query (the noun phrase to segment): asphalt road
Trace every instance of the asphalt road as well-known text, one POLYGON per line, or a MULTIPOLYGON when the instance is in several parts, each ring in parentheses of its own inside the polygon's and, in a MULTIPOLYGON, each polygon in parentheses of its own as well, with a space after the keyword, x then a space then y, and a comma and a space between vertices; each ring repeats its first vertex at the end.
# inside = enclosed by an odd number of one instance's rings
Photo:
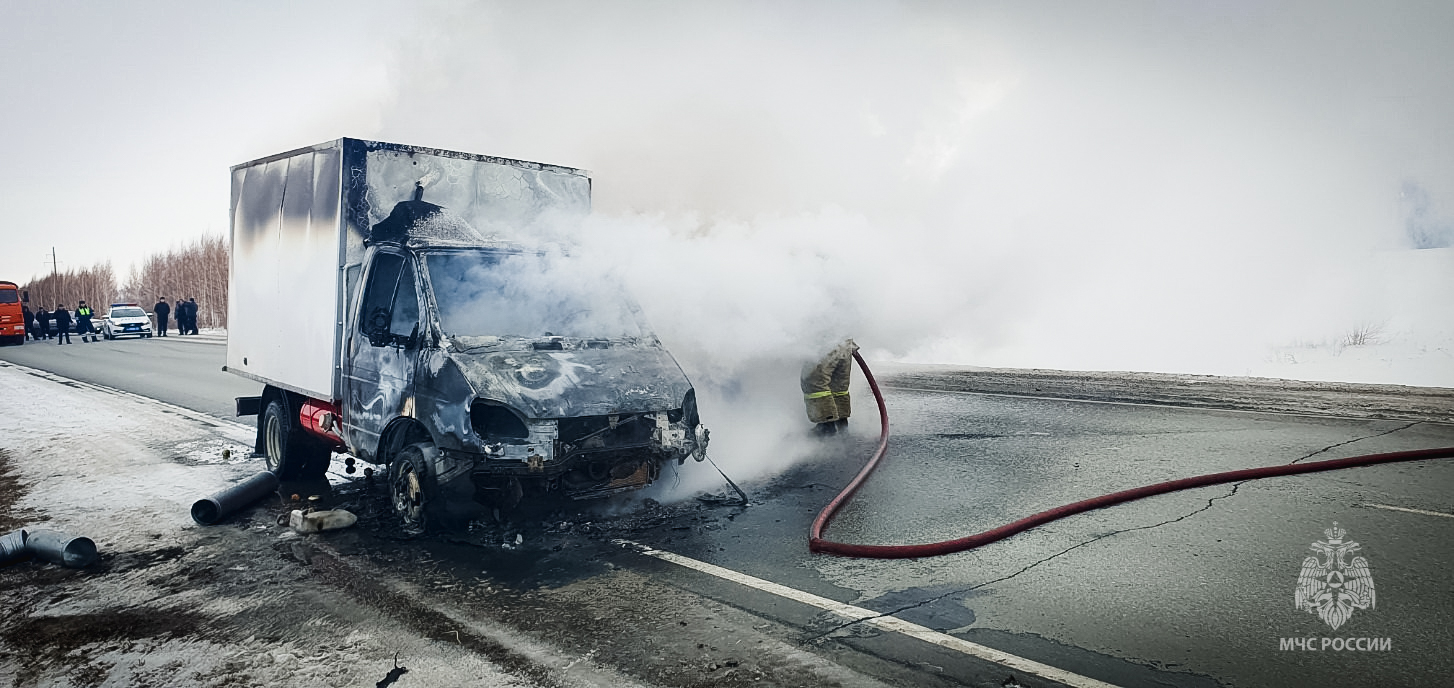
MULTIPOLYGON (((855 473, 874 442, 872 408, 862 404, 853 435, 826 441, 817 456, 767 484, 751 485, 752 507, 683 509, 595 532, 598 549, 551 548, 552 530, 527 533, 541 549, 486 564, 496 579, 523 589, 554 589, 592 575, 605 561, 795 630, 794 642, 811 652, 896 685, 1001 685, 1011 675, 1022 686, 1054 684, 942 647, 823 612, 807 604, 611 545, 617 537, 894 617, 1096 680, 1131 686, 1445 685, 1454 671, 1454 577, 1454 460, 1412 462, 1195 489, 1075 516, 970 552, 929 559, 876 562, 808 554, 805 531, 818 510, 855 473), (1376 607, 1357 610, 1337 629, 1293 605, 1300 566, 1335 522, 1360 544, 1376 586, 1376 607), (1364 637, 1389 649, 1333 649, 1364 637)), ((927 542, 966 535, 1064 503, 1162 480, 1236 468, 1454 445, 1454 427, 1427 411, 1423 415, 1353 418, 1213 408, 1220 393, 1228 407, 1249 408, 1246 396, 1228 390, 1205 395, 1196 408, 1098 402, 1093 391, 1073 400, 1015 396, 1013 387, 990 394, 957 391, 974 385, 943 370, 888 375, 888 407, 893 429, 889 458, 827 531, 831 539, 876 544, 927 542)), ((57 346, 36 344, 0 349, 0 359, 146 395, 214 415, 227 416, 233 396, 257 393, 254 384, 220 372, 224 347, 197 341, 152 340, 57 346)), ((1334 409, 1352 390, 1322 390, 1307 406, 1334 409)))
POLYGON ((27 341, 24 345, 0 346, 0 359, 56 373, 74 379, 124 390, 223 418, 235 418, 234 397, 257 395, 262 391, 260 384, 221 371, 225 358, 225 339, 216 334, 180 336, 173 333, 167 337, 133 338, 84 342, 73 336, 71 344, 59 345, 55 340, 27 341))

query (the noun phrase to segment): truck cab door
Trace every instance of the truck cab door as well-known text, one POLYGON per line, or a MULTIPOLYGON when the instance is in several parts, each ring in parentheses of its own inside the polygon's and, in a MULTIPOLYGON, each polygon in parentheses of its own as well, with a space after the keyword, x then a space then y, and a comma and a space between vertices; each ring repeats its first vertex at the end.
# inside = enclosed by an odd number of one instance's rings
POLYGON ((365 279, 365 287, 356 322, 349 338, 348 357, 344 378, 344 427, 350 446, 362 460, 376 460, 380 435, 389 422, 401 416, 413 416, 415 360, 420 346, 420 308, 413 260, 405 254, 381 251, 376 253, 365 279))

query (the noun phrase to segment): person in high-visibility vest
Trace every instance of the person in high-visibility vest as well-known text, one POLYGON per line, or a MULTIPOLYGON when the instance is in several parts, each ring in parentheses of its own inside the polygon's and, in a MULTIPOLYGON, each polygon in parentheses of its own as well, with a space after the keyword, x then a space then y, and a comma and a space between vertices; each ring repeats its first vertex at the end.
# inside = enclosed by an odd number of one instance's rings
POLYGON ((853 339, 848 339, 828 352, 820 361, 807 363, 802 370, 801 383, 807 414, 809 421, 816 424, 815 430, 823 434, 831 434, 846 427, 851 411, 851 403, 849 393, 853 355, 859 349, 853 339))
POLYGON ((77 324, 77 331, 81 336, 82 342, 87 342, 89 337, 89 341, 94 342, 99 340, 91 321, 94 313, 90 306, 84 300, 80 300, 75 313, 77 324))

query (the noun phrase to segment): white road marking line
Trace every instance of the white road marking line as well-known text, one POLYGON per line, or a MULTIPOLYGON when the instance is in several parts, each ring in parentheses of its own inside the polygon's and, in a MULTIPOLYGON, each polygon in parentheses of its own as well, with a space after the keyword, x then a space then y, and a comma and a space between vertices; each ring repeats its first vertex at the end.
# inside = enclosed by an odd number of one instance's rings
POLYGON ((255 428, 243 424, 215 417, 190 409, 111 387, 82 381, 7 361, 0 361, 0 367, 7 367, 56 382, 73 385, 119 396, 151 405, 160 406, 178 415, 212 426, 229 439, 251 446, 255 439, 255 428))
POLYGON ((1114 684, 1107 683, 961 639, 938 631, 891 616, 885 616, 871 610, 839 602, 701 561, 626 540, 614 540, 617 544, 633 549, 643 554, 765 592, 828 611, 854 621, 861 621, 885 630, 895 632, 1030 674, 1077 688, 1114 688, 1114 684))
POLYGON ((1364 503, 1359 506, 1425 515, 1450 518, 1454 518, 1454 514, 1442 512, 1403 507, 1371 503, 1364 503))

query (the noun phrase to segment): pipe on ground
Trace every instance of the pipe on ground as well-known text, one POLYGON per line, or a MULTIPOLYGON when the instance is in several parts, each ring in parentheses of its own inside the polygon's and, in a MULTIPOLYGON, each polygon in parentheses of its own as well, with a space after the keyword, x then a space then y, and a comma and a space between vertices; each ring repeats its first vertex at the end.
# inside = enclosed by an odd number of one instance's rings
POLYGON ((273 472, 263 471, 231 487, 199 500, 192 505, 190 512, 194 521, 201 525, 213 525, 240 509, 249 505, 276 491, 278 486, 278 478, 273 472))
POLYGON ((0 566, 5 566, 29 559, 34 555, 26 546, 26 541, 28 534, 27 530, 21 529, 0 536, 0 566))
POLYGON ((94 562, 98 555, 97 547, 93 541, 85 537, 74 537, 60 531, 48 530, 37 530, 29 531, 22 529, 0 536, 0 566, 14 564, 34 557, 69 568, 82 568, 94 562))
POLYGON ((98 556, 97 547, 91 539, 79 536, 74 537, 60 531, 48 530, 29 531, 25 544, 35 556, 48 562, 70 568, 82 568, 93 562, 98 556))
POLYGON ((1384 463, 1454 457, 1454 447, 1377 454, 1314 462, 1288 464, 1216 473, 1163 482, 1108 494, 1050 509, 995 528, 961 538, 933 543, 905 545, 863 545, 837 542, 824 539, 823 532, 831 519, 864 483, 886 452, 889 433, 885 402, 875 379, 861 356, 855 352, 854 357, 865 376, 875 396, 881 420, 880 440, 871 458, 844 490, 837 495, 817 516, 810 529, 809 551, 861 558, 913 558, 935 556, 976 548, 1067 516, 1142 498, 1192 488, 1253 479, 1356 467, 1384 463))

